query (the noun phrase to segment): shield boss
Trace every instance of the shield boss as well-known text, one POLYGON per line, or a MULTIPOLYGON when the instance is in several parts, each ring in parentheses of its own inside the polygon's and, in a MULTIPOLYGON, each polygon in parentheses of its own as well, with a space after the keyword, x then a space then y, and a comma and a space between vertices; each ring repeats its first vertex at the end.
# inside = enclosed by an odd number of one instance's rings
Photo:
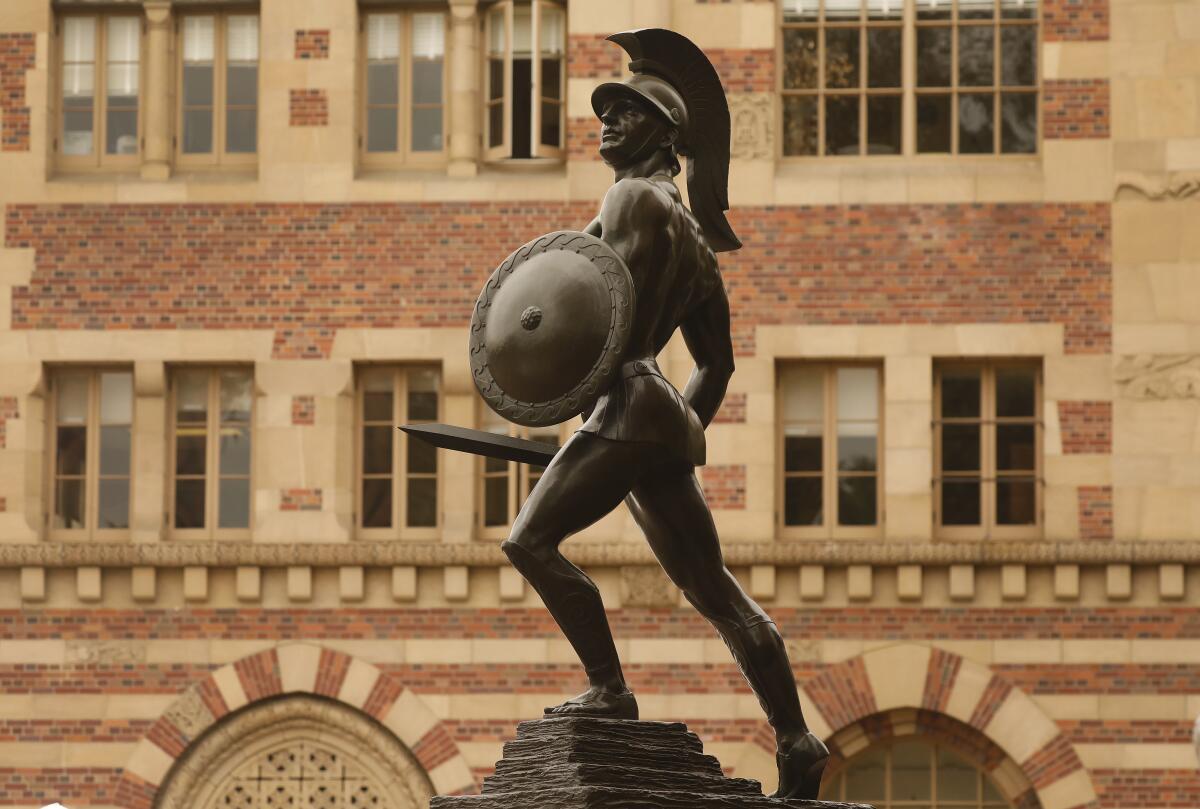
POLYGON ((527 426, 544 426, 563 422, 585 410, 614 379, 633 324, 634 292, 631 277, 621 258, 602 240, 581 232, 560 231, 537 238, 514 252, 497 268, 482 290, 474 311, 471 328, 471 364, 476 387, 491 408, 510 421, 527 426))

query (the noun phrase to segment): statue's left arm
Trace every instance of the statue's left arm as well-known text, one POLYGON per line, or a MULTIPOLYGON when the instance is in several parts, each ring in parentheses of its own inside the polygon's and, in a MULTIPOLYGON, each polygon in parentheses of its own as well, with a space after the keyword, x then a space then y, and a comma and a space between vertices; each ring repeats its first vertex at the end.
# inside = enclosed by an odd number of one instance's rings
POLYGON ((717 283, 706 299, 691 311, 681 324, 680 329, 696 366, 684 390, 684 397, 706 427, 710 424, 721 404, 734 369, 734 358, 730 327, 730 312, 728 299, 722 284, 717 283))

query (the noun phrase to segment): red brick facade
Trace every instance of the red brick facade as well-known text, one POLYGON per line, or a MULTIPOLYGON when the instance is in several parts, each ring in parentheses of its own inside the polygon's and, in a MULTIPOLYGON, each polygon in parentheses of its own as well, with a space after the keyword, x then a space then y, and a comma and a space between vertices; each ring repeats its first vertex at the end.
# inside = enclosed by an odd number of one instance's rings
POLYGON ((292 488, 281 490, 280 495, 280 510, 285 511, 320 511, 322 507, 323 494, 321 489, 292 488))
POLYGON ((702 486, 710 508, 717 509, 744 509, 746 493, 746 465, 707 465, 700 470, 702 486))
POLYGON ((1111 540, 1114 535, 1113 508, 1113 495, 1111 486, 1080 486, 1078 492, 1078 507, 1080 534, 1083 539, 1092 540, 1111 540))
POLYGON ((19 414, 17 398, 12 396, 0 397, 0 449, 6 448, 7 444, 7 422, 12 419, 18 418, 19 414))
POLYGON ((0 120, 0 152, 24 152, 30 150, 30 109, 26 97, 26 72, 35 67, 36 49, 35 35, 29 33, 0 33, 0 120))
POLYGON ((1110 82, 1106 79, 1072 79, 1068 80, 1047 80, 1043 86, 1043 114, 1044 136, 1048 139, 1099 139, 1108 138, 1110 134, 1110 82))
POLYGON ((1043 0, 1043 36, 1046 41, 1096 41, 1109 39, 1109 25, 1110 21, 1109 0, 1043 0))
POLYGON ((1062 450, 1064 454, 1107 454, 1112 452, 1112 403, 1105 401, 1059 401, 1058 411, 1062 440, 1062 450))
POLYGON ((295 47, 294 52, 295 58, 300 60, 317 59, 328 59, 330 46, 330 31, 326 29, 315 29, 311 30, 296 30, 295 35, 295 47))
POLYGON ((727 393, 714 419, 714 423, 746 423, 746 406, 747 398, 745 393, 727 393))
POLYGON ((767 49, 707 49, 706 53, 715 66, 727 93, 773 92, 775 88, 775 51, 767 49))
POLYGON ((317 126, 326 126, 328 122, 328 100, 326 91, 322 89, 291 89, 289 95, 289 124, 294 127, 317 126))
POLYGON ((568 37, 567 59, 567 72, 569 78, 619 78, 622 72, 623 58, 627 56, 619 46, 606 40, 605 35, 587 35, 573 34, 568 37))
POLYGON ((292 424, 299 426, 307 426, 315 424, 315 397, 311 396, 292 396, 292 424))

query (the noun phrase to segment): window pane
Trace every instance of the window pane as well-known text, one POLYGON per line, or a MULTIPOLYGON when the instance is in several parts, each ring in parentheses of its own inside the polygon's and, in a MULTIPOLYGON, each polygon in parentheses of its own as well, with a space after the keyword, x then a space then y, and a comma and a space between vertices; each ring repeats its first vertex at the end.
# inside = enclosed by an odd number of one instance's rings
POLYGON ((1037 133, 1037 98, 1035 93, 1021 93, 1017 94, 1005 93, 1001 95, 1001 150, 1005 153, 1032 153, 1036 151, 1037 133))
POLYGON ((488 50, 490 55, 503 55, 506 51, 506 32, 505 13, 503 7, 492 10, 488 18, 489 37, 488 50))
POLYGON ((840 477, 838 483, 838 524, 846 526, 861 526, 874 525, 876 521, 876 479, 872 477, 840 477))
POLYGON ((563 63, 561 59, 542 58, 541 63, 541 92, 543 98, 562 101, 562 69, 563 63))
POLYGON ((540 35, 540 45, 542 53, 551 54, 563 54, 565 49, 565 16, 562 10, 551 6, 542 6, 540 24, 541 28, 540 35))
POLYGON ((942 470, 947 471, 980 471, 980 426, 975 424, 947 424, 942 426, 942 470))
POLYGON ((503 125, 504 117, 504 110, 502 104, 499 103, 489 106, 488 115, 489 136, 488 141, 489 147, 496 147, 502 145, 504 137, 503 125))
POLYGON ((861 0, 824 0, 826 19, 832 21, 851 21, 859 19, 861 15, 861 0))
POLYGON ((392 523, 392 479, 365 479, 363 483, 363 527, 382 528, 390 527, 392 523))
POLYGON ((398 127, 397 112, 395 108, 375 108, 368 110, 367 133, 367 151, 372 152, 395 152, 398 147, 398 127))
POLYGON ((409 436, 407 442, 407 472, 412 473, 433 473, 437 471, 437 452, 434 446, 422 440, 409 436))
POLYGON ((837 369, 837 415, 839 420, 874 420, 878 418, 878 369, 870 367, 849 367, 837 369))
POLYGON ((917 33, 917 77, 918 87, 948 87, 951 83, 951 29, 947 27, 935 27, 931 28, 918 28, 917 33))
POLYGON ((85 511, 85 488, 83 480, 58 480, 55 489, 55 527, 66 529, 76 529, 85 527, 84 517, 85 511))
POLYGON ((440 104, 442 100, 442 86, 443 64, 440 60, 417 60, 412 63, 413 77, 413 103, 418 104, 440 104))
POLYGON ((884 751, 876 749, 854 760, 846 774, 846 790, 845 801, 880 802, 886 797, 886 777, 884 751))
POLYGON ((99 471, 100 475, 129 475, 130 471, 131 445, 131 429, 127 426, 102 426, 100 430, 99 471))
MULTIPOLYGON (((116 155, 136 155, 138 150, 137 123, 137 110, 121 109, 108 109, 106 123, 106 153, 116 155)), ((114 99, 110 98, 110 104, 114 103, 114 99)))
POLYGON ((215 56, 215 19, 210 16, 191 16, 184 18, 183 31, 183 58, 185 62, 198 62, 211 63, 215 56))
POLYGON ((228 106, 254 106, 257 102, 257 76, 258 70, 256 64, 232 64, 227 67, 226 80, 226 97, 228 106))
POLYGON ((421 108, 412 110, 412 150, 419 152, 433 152, 440 151, 443 147, 443 135, 442 128, 443 118, 441 108, 421 108))
POLYGON ((859 96, 826 96, 826 125, 825 130, 826 146, 826 154, 835 155, 853 155, 859 153, 859 96))
POLYGON ((867 16, 868 20, 899 20, 902 15, 904 0, 866 0, 867 16))
POLYGON ((994 150, 993 135, 993 94, 964 94, 959 97, 959 153, 990 153, 994 150))
POLYGON ((788 421, 822 421, 824 417, 823 381, 824 377, 824 369, 811 366, 792 366, 784 369, 782 376, 782 382, 784 401, 784 419, 788 421))
POLYGON ((186 428, 186 432, 182 430, 176 439, 176 474, 183 475, 204 475, 206 468, 206 434, 202 428, 186 428))
POLYGON ((951 95, 918 95, 917 100, 917 151, 923 153, 931 153, 936 152, 949 153, 951 149, 951 95))
POLYGON ((213 67, 209 65, 199 65, 185 64, 183 68, 183 102, 185 106, 211 106, 213 102, 213 67))
POLYGON ((533 49, 532 34, 532 11, 531 6, 527 3, 523 5, 514 3, 513 12, 513 40, 512 47, 514 55, 518 57, 530 55, 533 49))
POLYGON ((63 59, 65 63, 82 62, 93 62, 95 58, 95 33, 96 19, 92 17, 72 17, 64 18, 62 31, 63 45, 63 59))
POLYGON ((867 137, 867 154, 900 154, 902 139, 901 96, 873 96, 867 98, 868 114, 867 137))
POLYGON ((84 475, 86 467, 86 427, 80 426, 61 426, 57 428, 56 445, 56 475, 84 475))
POLYGON ((949 20, 951 15, 952 0, 916 0, 917 10, 917 17, 921 20, 949 20))
POLYGON ((440 13, 417 13, 412 16, 412 55, 415 60, 436 60, 440 62, 445 53, 444 36, 444 15, 440 13))
POLYGON ((991 86, 994 82, 994 31, 992 26, 970 26, 959 28, 959 68, 958 79, 960 86, 991 86))
POLYGON ((410 479, 407 484, 407 524, 411 527, 436 527, 437 503, 436 499, 437 491, 437 479, 422 478, 420 479, 410 479))
POLYGON ((983 801, 988 803, 992 802, 1008 805, 988 777, 982 777, 983 795, 983 801))
POLYGON ((788 427, 785 439, 785 471, 813 471, 818 472, 822 470, 822 448, 823 440, 818 427, 811 428, 811 432, 802 427, 788 427))
MULTIPOLYGON (((391 422, 393 418, 393 396, 390 390, 378 391, 367 390, 364 394, 363 402, 364 406, 364 419, 368 421, 380 421, 391 422)), ((388 382, 390 387, 390 378, 388 382)))
POLYGON ((104 479, 99 481, 98 504, 98 528, 103 529, 128 529, 130 483, 129 479, 104 479))
POLYGON ((93 113, 90 108, 83 111, 65 109, 63 115, 63 155, 89 155, 92 149, 93 113))
POLYGON ((251 439, 249 426, 241 426, 235 427, 223 426, 221 430, 219 445, 219 471, 221 475, 246 475, 250 474, 251 439))
POLYGON ((901 87, 901 28, 873 28, 867 30, 868 50, 868 87, 901 87))
POLYGON ((895 745, 892 749, 892 801, 903 801, 930 800, 932 796, 931 781, 931 750, 927 745, 917 742, 903 742, 895 745))
POLYGON ((561 105, 555 103, 543 102, 541 108, 541 143, 548 146, 557 147, 561 145, 561 123, 560 119, 561 105))
POLYGON ((996 370, 996 414, 1000 417, 1033 417, 1036 412, 1035 392, 1036 388, 1036 374, 1034 370, 1026 368, 1001 368, 996 370))
POLYGON ((1031 479, 1002 479, 997 481, 997 523, 1001 525, 1036 525, 1036 504, 1035 481, 1031 479))
POLYGON ((204 528, 205 500, 205 482, 201 480, 177 480, 175 487, 175 527, 183 529, 188 528, 204 528))
POLYGON ((62 373, 57 377, 56 418, 58 424, 84 424, 86 420, 88 395, 88 375, 79 373, 62 373))
POLYGON ((1001 29, 1001 82, 1005 85, 1021 85, 1030 86, 1036 84, 1036 41, 1037 30, 1035 26, 1006 26, 1001 29))
POLYGON ((941 381, 941 413, 944 418, 977 418, 981 415, 980 404, 981 397, 980 388, 981 383, 979 370, 954 370, 942 372, 941 381))
POLYGON ((817 34, 816 30, 786 29, 783 33, 784 39, 784 68, 783 85, 785 89, 816 89, 819 63, 817 34))
POLYGON ((211 110, 186 110, 184 114, 183 152, 190 154, 198 154, 211 153, 213 145, 213 114, 211 110))
POLYGON ((226 151, 233 153, 252 153, 256 151, 257 112, 253 109, 227 110, 226 143, 226 151))
POLYGON ((838 468, 843 471, 867 472, 876 470, 877 459, 876 455, 878 442, 876 424, 839 424, 838 445, 838 468))
POLYGON ((860 32, 858 28, 834 28, 826 30, 826 86, 830 88, 855 88, 860 86, 859 69, 860 60, 859 56, 860 32))
POLYGON ((139 42, 141 22, 138 18, 131 16, 110 17, 107 21, 107 59, 109 63, 120 62, 139 62, 139 42))
POLYGON ((959 8, 959 19, 991 19, 994 15, 994 10, 995 0, 959 0, 958 4, 959 8))
POLYGON ((996 439, 997 469, 1001 471, 1022 471, 1036 469, 1035 450, 1035 427, 1031 424, 1001 424, 996 426, 996 439))
MULTIPOLYGON (((484 468, 486 473, 492 473, 507 472, 509 462, 503 459, 487 457, 484 461, 484 468)), ((502 432, 499 434, 506 434, 502 432)))
POLYGON ((380 60, 397 59, 399 55, 400 18, 398 14, 370 14, 367 19, 367 59, 372 60, 380 60))
POLYGON ((438 416, 438 398, 439 376, 438 372, 432 368, 408 371, 408 415, 411 420, 436 420, 438 416))
POLYGON ((392 438, 393 428, 389 426, 368 426, 363 428, 363 472, 369 474, 386 474, 392 472, 392 438))
POLYGON ((1000 0, 1001 12, 1002 18, 1009 19, 1017 18, 1022 19, 1031 19, 1036 17, 1037 13, 1037 0, 1000 0))
POLYGON ((227 57, 230 62, 247 61, 258 61, 258 16, 247 15, 229 16, 227 23, 227 57))
POLYGON ((785 479, 785 524, 797 526, 820 526, 823 522, 823 512, 822 479, 818 477, 798 477, 785 479))
POLYGON ((817 101, 815 97, 805 97, 787 96, 783 99, 784 117, 784 155, 791 156, 817 155, 818 151, 818 118, 817 101))
POLYGON ((246 422, 250 421, 250 414, 252 403, 252 379, 250 373, 244 370, 224 370, 219 373, 220 385, 220 417, 222 422, 233 421, 246 422))
POLYGON ((244 478, 220 479, 219 486, 219 505, 218 528, 248 528, 249 522, 250 481, 244 478))
POLYGON ((818 18, 819 0, 783 0, 783 13, 785 22, 815 22, 818 18))
POLYGON ((960 801, 973 803, 978 800, 978 785, 979 779, 977 769, 956 756, 939 748, 936 753, 937 759, 937 789, 939 801, 960 801))
POLYGON ((508 477, 487 478, 484 484, 485 488, 484 499, 484 526, 500 526, 509 524, 508 507, 508 477))
POLYGON ((979 481, 943 481, 942 486, 942 525, 979 525, 981 521, 980 488, 979 481))

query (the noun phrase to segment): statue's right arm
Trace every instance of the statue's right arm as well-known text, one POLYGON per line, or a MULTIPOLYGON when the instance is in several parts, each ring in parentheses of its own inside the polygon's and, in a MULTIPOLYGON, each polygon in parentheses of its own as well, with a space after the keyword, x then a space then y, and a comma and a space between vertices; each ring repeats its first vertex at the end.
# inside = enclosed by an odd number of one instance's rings
POLYGON ((646 272, 651 263, 656 243, 660 238, 670 213, 670 200, 650 183, 642 179, 631 178, 618 181, 606 193, 598 219, 601 237, 623 258, 636 284, 640 273, 646 272))
POLYGON ((706 299, 689 313, 679 327, 696 366, 684 390, 684 397, 706 428, 715 416, 725 395, 728 383, 734 371, 734 355, 731 336, 729 303, 723 284, 717 283, 706 299))

